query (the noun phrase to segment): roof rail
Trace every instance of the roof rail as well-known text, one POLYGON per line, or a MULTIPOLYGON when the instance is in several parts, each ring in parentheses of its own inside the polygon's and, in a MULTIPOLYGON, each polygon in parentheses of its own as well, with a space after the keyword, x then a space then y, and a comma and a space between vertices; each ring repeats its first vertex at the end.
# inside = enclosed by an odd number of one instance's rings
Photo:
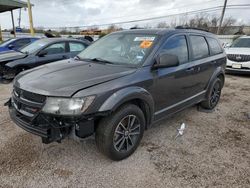
POLYGON ((205 29, 193 27, 183 26, 176 26, 175 29, 190 29, 203 31, 208 32, 210 31, 205 29))
POLYGON ((130 30, 139 29, 144 29, 141 27, 134 26, 136 27, 131 27, 130 30))

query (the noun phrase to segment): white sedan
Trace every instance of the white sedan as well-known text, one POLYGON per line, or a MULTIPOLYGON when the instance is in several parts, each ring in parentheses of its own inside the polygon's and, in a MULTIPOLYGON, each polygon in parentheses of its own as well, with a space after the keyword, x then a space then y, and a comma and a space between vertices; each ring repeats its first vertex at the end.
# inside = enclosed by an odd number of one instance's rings
POLYGON ((226 72, 229 73, 249 74, 250 74, 250 36, 242 36, 244 37, 240 37, 233 42, 230 47, 225 48, 225 49, 227 56, 227 63, 226 72))

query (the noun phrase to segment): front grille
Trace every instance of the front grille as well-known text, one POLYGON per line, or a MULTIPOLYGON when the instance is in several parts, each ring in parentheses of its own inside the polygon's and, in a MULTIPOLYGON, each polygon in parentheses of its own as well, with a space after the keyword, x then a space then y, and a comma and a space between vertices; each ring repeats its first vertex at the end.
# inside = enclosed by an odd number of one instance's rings
POLYGON ((46 97, 42 95, 37 94, 23 90, 17 87, 14 87, 14 92, 20 96, 22 98, 33 102, 40 103, 44 103, 46 99, 46 97))
POLYGON ((40 111, 41 110, 46 99, 46 97, 42 95, 37 94, 20 89, 21 88, 14 87, 13 91, 12 102, 12 103, 14 107, 18 112, 18 113, 23 115, 23 120, 24 118, 25 122, 30 123, 36 116, 40 111))
POLYGON ((227 54, 227 58, 232 61, 239 62, 245 62, 250 61, 250 55, 235 54, 227 54))

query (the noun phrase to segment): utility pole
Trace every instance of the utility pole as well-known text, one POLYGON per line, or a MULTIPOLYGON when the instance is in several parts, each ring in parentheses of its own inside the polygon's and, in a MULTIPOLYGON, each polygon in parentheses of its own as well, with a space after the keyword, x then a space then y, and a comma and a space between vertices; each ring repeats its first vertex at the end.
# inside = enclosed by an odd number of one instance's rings
POLYGON ((220 33, 221 28, 223 21, 224 16, 227 4, 227 0, 225 0, 224 3, 224 4, 221 16, 219 25, 217 31, 217 35, 221 34, 220 33))
POLYGON ((33 37, 35 35, 33 25, 32 9, 31 5, 30 0, 27 0, 28 8, 29 19, 30 25, 30 32, 33 37))
POLYGON ((13 33, 15 39, 16 37, 16 30, 14 21, 13 10, 11 10, 11 15, 12 21, 13 33))
POLYGON ((21 9, 20 7, 19 12, 18 25, 19 28, 21 28, 21 9))
POLYGON ((2 33, 1 24, 0 26, 0 42, 4 41, 3 40, 2 33))

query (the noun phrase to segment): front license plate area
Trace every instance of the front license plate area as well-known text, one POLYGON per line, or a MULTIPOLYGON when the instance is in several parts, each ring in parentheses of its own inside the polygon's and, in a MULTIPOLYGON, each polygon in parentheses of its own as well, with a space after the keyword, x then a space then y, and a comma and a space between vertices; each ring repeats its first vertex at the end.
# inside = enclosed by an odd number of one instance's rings
POLYGON ((232 64, 232 68, 239 69, 243 68, 242 67, 242 65, 240 64, 232 64))

